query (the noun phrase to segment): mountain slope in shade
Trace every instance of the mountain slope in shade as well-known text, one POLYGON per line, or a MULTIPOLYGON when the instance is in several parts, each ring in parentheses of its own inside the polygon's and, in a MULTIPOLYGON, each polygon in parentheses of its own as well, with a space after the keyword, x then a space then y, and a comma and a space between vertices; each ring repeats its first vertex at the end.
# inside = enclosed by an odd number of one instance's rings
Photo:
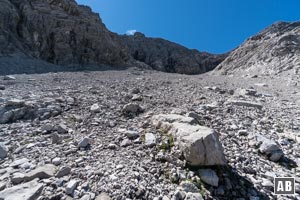
POLYGON ((1 20, 0 33, 0 51, 2 55, 6 55, 14 53, 22 53, 32 57, 41 59, 51 63, 60 65, 77 64, 121 64, 126 62, 129 58, 126 51, 117 41, 115 35, 108 31, 97 14, 93 13, 90 8, 83 6, 78 6, 75 0, 3 0, 0 3, 0 16, 1 20))
POLYGON ((293 73, 298 73, 300 66, 300 22, 294 22, 290 23, 286 22, 277 22, 254 36, 248 39, 241 45, 229 54, 229 56, 220 64, 217 67, 213 72, 217 74, 221 73, 224 74, 235 74, 239 73, 244 74, 278 74, 285 71, 293 70, 293 73))
POLYGON ((102 22, 98 14, 92 12, 90 8, 86 6, 80 6, 73 0, 0 0, 0 73, 25 73, 55 71, 59 70, 63 71, 68 70, 86 69, 89 66, 94 66, 107 65, 117 67, 123 66, 128 67, 136 67, 151 68, 167 72, 174 72, 188 74, 196 74, 206 72, 217 66, 224 58, 224 56, 219 56, 187 49, 179 45, 160 39, 149 39, 144 36, 142 40, 138 40, 134 37, 120 36, 109 31, 102 22), (145 60, 141 59, 141 55, 145 56, 145 60), (136 52, 140 53, 136 57, 136 52))
POLYGON ((226 54, 220 55, 215 55, 204 52, 200 52, 196 50, 191 50, 184 47, 175 43, 163 39, 157 38, 152 38, 146 37, 141 33, 136 33, 132 36, 120 36, 120 39, 123 45, 128 47, 129 52, 132 57, 136 60, 144 63, 148 65, 153 69, 161 71, 176 73, 191 74, 198 74, 207 72, 212 70, 221 62, 226 58, 226 54))

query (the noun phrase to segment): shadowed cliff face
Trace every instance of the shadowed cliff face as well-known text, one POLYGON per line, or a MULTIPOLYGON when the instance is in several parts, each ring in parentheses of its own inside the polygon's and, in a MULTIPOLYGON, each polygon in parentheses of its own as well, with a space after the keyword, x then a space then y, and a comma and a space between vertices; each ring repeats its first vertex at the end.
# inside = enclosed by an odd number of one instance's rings
POLYGON ((243 44, 233 51, 230 54, 215 70, 216 73, 222 73, 226 74, 233 73, 252 74, 278 74, 282 72, 292 70, 297 74, 300 66, 300 23, 298 22, 289 23, 285 22, 279 22, 272 25, 244 42, 243 44))
POLYGON ((145 63, 155 70, 178 73, 189 74, 197 74, 204 73, 213 69, 222 61, 225 59, 226 55, 215 55, 204 52, 200 52, 196 50, 191 50, 186 48, 182 46, 163 39, 155 38, 149 38, 145 37, 142 33, 135 33, 135 36, 120 36, 121 41, 123 45, 128 47, 130 55, 136 60, 145 63))
MULTIPOLYGON (((98 14, 93 13, 89 7, 79 5, 73 0, 1 0, 0 5, 0 60, 7 57, 11 60, 22 60, 23 57, 35 59, 34 62, 45 61, 49 63, 61 66, 62 71, 65 70, 65 66, 76 65, 84 66, 89 65, 132 66, 144 67, 167 72, 172 72, 188 74, 197 74, 206 72, 212 69, 224 59, 224 56, 218 56, 187 49, 179 45, 160 39, 147 38, 143 36, 120 36, 109 31, 102 22, 98 14)), ((1 68, 9 68, 11 72, 15 70, 14 66, 19 69, 24 69, 19 72, 26 72, 26 66, 18 66, 22 63, 17 64, 3 61, 1 68)), ((38 63, 31 68, 30 72, 35 70, 40 71, 38 63)))
POLYGON ((61 65, 76 64, 124 64, 129 58, 124 48, 116 40, 115 35, 108 31, 97 14, 91 12, 90 8, 83 6, 78 6, 74 0, 3 0, 0 4, 0 15, 1 19, 5 19, 1 25, 1 54, 7 54, 21 52, 27 55, 42 59, 48 62, 61 65))

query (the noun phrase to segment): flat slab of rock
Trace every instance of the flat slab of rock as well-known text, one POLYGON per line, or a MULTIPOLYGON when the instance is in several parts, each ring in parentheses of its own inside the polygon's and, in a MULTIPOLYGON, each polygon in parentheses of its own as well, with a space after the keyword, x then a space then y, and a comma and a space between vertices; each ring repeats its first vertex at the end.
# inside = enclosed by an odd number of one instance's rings
POLYGON ((30 161, 26 158, 23 158, 16 160, 11 163, 10 166, 10 167, 14 167, 14 168, 19 166, 25 163, 29 162, 30 161))
POLYGON ((222 165, 226 165, 226 162, 222 146, 219 141, 218 135, 213 129, 195 124, 193 118, 179 115, 171 114, 173 115, 156 115, 152 117, 152 124, 158 128, 171 134, 178 143, 180 149, 189 165, 194 166, 201 166, 222 165))
POLYGON ((239 106, 250 107, 261 109, 263 108, 262 104, 255 102, 250 101, 234 100, 231 100, 227 101, 227 105, 228 104, 239 106))
POLYGON ((46 165, 39 167, 38 167, 35 169, 26 174, 25 175, 24 180, 26 181, 30 181, 37 178, 42 179, 44 179, 49 178, 54 176, 56 171, 56 166, 52 164, 46 164, 46 165))
POLYGON ((25 101, 20 99, 11 99, 7 101, 6 104, 8 106, 19 106, 20 107, 25 105, 25 101))
POLYGON ((111 200, 111 198, 107 195, 109 194, 103 193, 102 193, 96 197, 95 200, 111 200))
POLYGON ((16 78, 15 77, 10 75, 7 75, 3 77, 3 80, 16 80, 16 78))
POLYGON ((32 180, 32 181, 22 184, 11 187, 4 190, 0 192, 0 199, 3 200, 36 200, 40 195, 43 189, 43 184, 37 182, 37 180, 32 180))

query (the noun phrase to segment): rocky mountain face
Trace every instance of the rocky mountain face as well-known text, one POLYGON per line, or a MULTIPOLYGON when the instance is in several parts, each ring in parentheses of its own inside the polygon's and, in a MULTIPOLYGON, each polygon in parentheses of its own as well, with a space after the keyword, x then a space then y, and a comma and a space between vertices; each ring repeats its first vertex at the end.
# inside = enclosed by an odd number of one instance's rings
POLYGON ((21 52, 27 55, 44 60, 51 63, 60 65, 79 64, 124 64, 128 58, 127 54, 123 47, 116 41, 115 35, 108 31, 97 14, 93 13, 90 8, 83 6, 78 6, 74 0, 27 0, 23 1, 17 0, 5 0, 1 2, 0 16, 2 24, 1 25, 1 54, 7 54, 21 52))
POLYGON ((212 69, 224 59, 224 56, 218 56, 200 52, 189 50, 179 45, 160 39, 153 39, 134 36, 135 37, 120 36, 109 31, 102 22, 98 14, 93 13, 89 7, 79 5, 73 0, 1 0, 0 5, 0 56, 1 66, 0 73, 7 73, 38 72, 64 70, 77 70, 76 66, 84 66, 83 70, 89 66, 97 66, 101 65, 152 68, 157 70, 190 74, 202 73, 212 69))
POLYGON ((197 74, 204 73, 213 69, 221 62, 225 59, 226 55, 215 55, 195 50, 191 50, 172 42, 163 39, 155 38, 150 38, 146 37, 141 33, 135 33, 135 36, 120 36, 120 39, 123 45, 128 47, 129 53, 134 59, 144 63, 148 65, 152 68, 156 70, 168 72, 187 74, 197 74))
POLYGON ((226 74, 231 73, 231 74, 235 73, 264 74, 276 74, 293 69, 293 73, 298 73, 300 65, 300 22, 295 22, 291 23, 285 22, 279 22, 274 24, 247 40, 240 46, 230 53, 230 55, 216 68, 216 72, 226 74))

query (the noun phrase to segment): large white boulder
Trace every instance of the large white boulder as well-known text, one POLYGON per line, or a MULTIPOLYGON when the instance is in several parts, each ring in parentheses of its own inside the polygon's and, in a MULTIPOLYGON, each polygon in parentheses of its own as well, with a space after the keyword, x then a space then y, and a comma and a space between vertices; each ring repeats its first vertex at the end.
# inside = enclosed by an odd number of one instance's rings
POLYGON ((170 115, 166 114, 159 115, 152 116, 152 123, 156 128, 161 129, 166 132, 172 135, 177 142, 188 164, 192 166, 201 166, 222 165, 226 165, 226 162, 222 146, 219 141, 218 135, 213 129, 203 126, 197 125, 195 119, 189 117, 173 114, 170 115))

